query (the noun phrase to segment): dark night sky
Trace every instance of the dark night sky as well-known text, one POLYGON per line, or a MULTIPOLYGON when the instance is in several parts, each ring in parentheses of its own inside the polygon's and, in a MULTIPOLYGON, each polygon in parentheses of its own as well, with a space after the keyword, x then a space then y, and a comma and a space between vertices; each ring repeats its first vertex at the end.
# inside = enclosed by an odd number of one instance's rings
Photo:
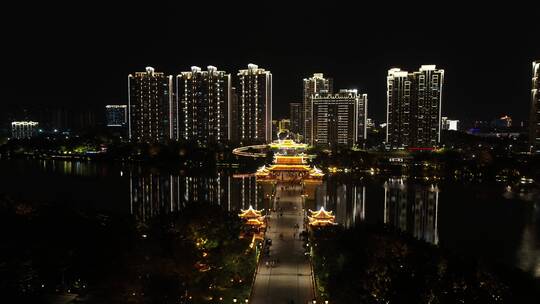
POLYGON ((274 117, 288 116, 288 103, 301 100, 303 78, 315 72, 322 72, 334 78, 336 88, 357 88, 369 94, 370 116, 381 121, 385 116, 385 78, 388 68, 395 66, 410 70, 417 69, 420 64, 434 64, 446 70, 443 114, 458 119, 489 119, 507 113, 517 120, 526 119, 529 105, 531 60, 540 58, 540 16, 536 7, 519 9, 506 6, 474 7, 470 4, 455 7, 430 5, 428 9, 393 7, 389 1, 384 8, 367 8, 360 5, 352 6, 350 1, 323 5, 314 1, 297 4, 293 1, 231 7, 200 1, 194 6, 164 3, 143 6, 133 3, 98 5, 96 1, 75 4, 25 4, 6 10, 0 22, 3 40, 4 68, 0 83, 2 94, 0 104, 84 105, 100 107, 112 103, 126 103, 126 75, 152 65, 159 71, 174 74, 187 70, 192 64, 204 67, 210 64, 234 74, 251 62, 272 71, 274 79, 274 117))

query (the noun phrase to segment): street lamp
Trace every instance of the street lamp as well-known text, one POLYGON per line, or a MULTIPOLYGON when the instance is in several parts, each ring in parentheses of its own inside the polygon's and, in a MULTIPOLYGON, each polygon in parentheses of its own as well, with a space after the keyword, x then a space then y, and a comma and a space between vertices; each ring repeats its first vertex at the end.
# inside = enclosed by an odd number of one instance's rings
POLYGON ((233 303, 237 303, 237 298, 233 298, 233 303))

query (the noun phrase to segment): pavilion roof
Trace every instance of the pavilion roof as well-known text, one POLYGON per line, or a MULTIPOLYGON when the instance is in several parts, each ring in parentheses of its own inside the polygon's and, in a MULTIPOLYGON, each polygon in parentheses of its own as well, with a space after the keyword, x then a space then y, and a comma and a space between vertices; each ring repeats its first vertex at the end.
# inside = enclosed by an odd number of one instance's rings
POLYGON ((309 221, 310 226, 323 226, 336 225, 335 221, 335 217, 332 213, 332 211, 326 211, 322 206, 319 211, 315 211, 309 210, 311 214, 312 215, 308 217, 309 221))
POLYGON ((264 216, 262 216, 262 210, 256 210, 250 205, 248 209, 246 210, 241 210, 241 212, 239 215, 239 217, 246 219, 256 219, 261 217, 264 218, 264 216))
POLYGON ((323 206, 322 208, 321 206, 320 210, 316 211, 309 210, 311 213, 310 219, 312 218, 318 220, 332 220, 332 222, 335 218, 335 217, 332 213, 332 211, 326 211, 323 206))
POLYGON ((332 220, 323 220, 311 219, 310 217, 310 222, 308 223, 312 226, 325 226, 336 225, 336 223, 332 220))

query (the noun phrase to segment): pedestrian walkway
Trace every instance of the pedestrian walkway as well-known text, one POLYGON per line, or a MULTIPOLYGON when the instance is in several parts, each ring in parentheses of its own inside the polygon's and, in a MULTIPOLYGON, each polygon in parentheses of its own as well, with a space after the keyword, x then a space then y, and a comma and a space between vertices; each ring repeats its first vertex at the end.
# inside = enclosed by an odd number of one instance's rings
POLYGON ((298 235, 302 231, 303 223, 301 185, 290 186, 286 189, 280 189, 286 185, 282 183, 277 184, 276 198, 279 197, 279 207, 283 208, 282 216, 277 212, 272 213, 269 223, 270 228, 265 237, 273 239, 269 257, 262 256, 259 265, 255 279, 252 296, 250 303, 261 304, 285 304, 289 303, 304 304, 312 300, 314 291, 311 268, 308 258, 304 256, 303 244, 298 235), (266 261, 273 261, 278 260, 274 267, 266 267, 266 261), (279 238, 281 233, 284 239, 279 238))

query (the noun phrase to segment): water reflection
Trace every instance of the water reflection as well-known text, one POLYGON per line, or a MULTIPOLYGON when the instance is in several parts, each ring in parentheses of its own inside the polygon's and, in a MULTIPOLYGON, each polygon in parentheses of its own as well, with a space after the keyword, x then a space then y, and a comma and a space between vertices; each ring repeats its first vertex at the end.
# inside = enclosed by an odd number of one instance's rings
POLYGON ((48 159, 42 159, 44 160, 39 160, 39 164, 42 170, 47 173, 58 174, 69 176, 92 177, 98 176, 103 177, 107 176, 108 174, 107 166, 103 166, 98 163, 91 161, 87 161, 83 160, 79 161, 71 161, 48 159))
POLYGON ((365 220, 366 212, 365 202, 366 190, 365 186, 351 181, 345 182, 332 178, 328 178, 315 190, 315 198, 316 204, 314 210, 318 210, 323 207, 328 210, 333 210, 336 217, 336 222, 346 227, 354 226, 355 222, 365 220))
POLYGON ((439 189, 437 185, 433 184, 428 185, 420 184, 407 184, 405 179, 399 178, 390 178, 384 184, 384 222, 412 234, 415 238, 420 239, 433 244, 439 244, 438 229, 438 219, 439 189))
POLYGON ((146 222, 153 217, 163 213, 175 212, 180 210, 188 204, 205 202, 218 205, 228 210, 237 210, 247 208, 250 204, 259 209, 263 206, 265 185, 257 183, 254 175, 232 175, 228 173, 219 172, 211 176, 189 176, 131 171, 129 175, 130 183, 130 211, 138 222, 146 222))
POLYGON ((532 274, 536 277, 540 277, 540 246, 537 241, 540 237, 539 232, 538 220, 540 211, 535 204, 534 212, 527 220, 527 224, 525 225, 516 255, 517 260, 520 268, 532 274))
MULTIPOLYGON (((424 241, 516 266, 536 277, 540 277, 540 205, 537 188, 530 189, 519 186, 508 187, 500 184, 466 184, 449 180, 433 183, 411 179, 372 177, 361 178, 345 175, 329 175, 320 183, 304 183, 304 197, 307 208, 314 210, 322 206, 335 212, 337 222, 349 228, 362 221, 392 225, 424 241)), ((118 213, 131 213, 139 222, 146 222, 155 215, 180 210, 189 203, 210 202, 232 211, 248 208, 250 204, 259 209, 269 208, 275 185, 271 182, 258 182, 253 174, 239 174, 223 171, 208 175, 188 173, 173 169, 158 169, 136 164, 91 162, 87 161, 29 160, 0 160, 0 170, 4 175, 1 192, 16 199, 52 203, 60 201, 68 202, 81 208, 118 213)))

